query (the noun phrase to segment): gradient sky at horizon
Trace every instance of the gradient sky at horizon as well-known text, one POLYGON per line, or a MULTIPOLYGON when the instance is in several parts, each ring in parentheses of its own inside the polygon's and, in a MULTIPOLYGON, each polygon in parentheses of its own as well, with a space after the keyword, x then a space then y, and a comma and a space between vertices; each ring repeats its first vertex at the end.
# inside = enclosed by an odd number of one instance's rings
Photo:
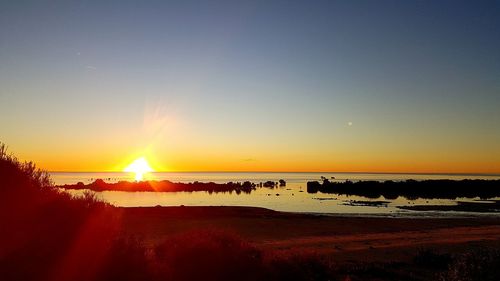
POLYGON ((20 159, 33 160, 42 168, 55 171, 104 171, 121 170, 136 157, 145 156, 157 170, 188 171, 331 171, 500 173, 500 1, 0 1, 0 138, 20 159))

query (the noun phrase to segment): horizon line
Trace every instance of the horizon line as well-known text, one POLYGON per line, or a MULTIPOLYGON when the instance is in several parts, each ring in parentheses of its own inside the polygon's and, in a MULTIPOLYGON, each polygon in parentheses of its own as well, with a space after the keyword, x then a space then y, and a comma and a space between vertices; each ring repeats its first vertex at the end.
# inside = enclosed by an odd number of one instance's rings
MULTIPOLYGON (((483 176, 500 176, 500 173, 485 173, 463 172, 378 172, 356 171, 153 171, 152 173, 312 173, 318 174, 323 173, 350 174, 378 174, 413 175, 460 175, 483 176)), ((128 173, 121 171, 46 171, 49 173, 128 173)))

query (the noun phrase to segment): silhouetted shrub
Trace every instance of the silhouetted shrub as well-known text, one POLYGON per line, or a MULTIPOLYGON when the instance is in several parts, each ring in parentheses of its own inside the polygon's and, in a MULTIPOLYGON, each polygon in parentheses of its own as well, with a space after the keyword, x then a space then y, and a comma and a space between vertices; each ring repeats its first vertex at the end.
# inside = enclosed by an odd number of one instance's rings
POLYGON ((109 250, 109 253, 103 263, 95 279, 100 281, 117 280, 139 280, 143 281, 154 280, 151 272, 150 263, 146 255, 147 250, 146 249, 140 240, 132 237, 127 238, 119 237, 113 241, 109 250))
POLYGON ((416 254, 413 259, 414 263, 420 266, 442 270, 446 269, 452 260, 450 254, 441 254, 432 249, 424 248, 419 248, 416 254))
POLYGON ((0 276, 3 281, 12 280, 49 280, 54 279, 58 276, 78 276, 82 273, 88 271, 88 265, 96 258, 95 253, 105 251, 111 244, 112 236, 116 231, 116 224, 115 213, 110 206, 98 200, 93 193, 86 193, 81 197, 75 197, 54 187, 48 173, 39 169, 31 162, 21 162, 13 156, 7 153, 6 146, 0 143, 0 276))
POLYGON ((331 261, 314 253, 300 252, 295 252, 293 253, 269 253, 265 259, 265 273, 264 280, 285 280, 289 281, 296 280, 308 280, 312 281, 317 280, 332 280, 333 273, 334 273, 331 261))
POLYGON ((156 267, 160 276, 168 277, 171 280, 259 280, 259 275, 262 274, 262 264, 260 251, 234 234, 226 232, 213 230, 206 230, 202 231, 195 231, 184 233, 168 238, 160 245, 155 248, 156 267))
POLYGON ((441 280, 445 281, 489 281, 500 280, 500 251, 498 250, 479 249, 472 251, 457 256, 451 264, 446 272, 441 275, 441 280))

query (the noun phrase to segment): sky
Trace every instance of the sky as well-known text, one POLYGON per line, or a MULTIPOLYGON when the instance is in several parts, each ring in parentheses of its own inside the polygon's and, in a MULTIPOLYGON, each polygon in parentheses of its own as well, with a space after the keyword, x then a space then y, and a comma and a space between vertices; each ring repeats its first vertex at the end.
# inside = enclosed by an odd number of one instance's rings
POLYGON ((32 160, 49 171, 120 171, 135 158, 145 157, 154 169, 162 171, 296 171, 462 173, 500 173, 500 1, 143 1, 0 1, 0 138, 19 159, 32 160))

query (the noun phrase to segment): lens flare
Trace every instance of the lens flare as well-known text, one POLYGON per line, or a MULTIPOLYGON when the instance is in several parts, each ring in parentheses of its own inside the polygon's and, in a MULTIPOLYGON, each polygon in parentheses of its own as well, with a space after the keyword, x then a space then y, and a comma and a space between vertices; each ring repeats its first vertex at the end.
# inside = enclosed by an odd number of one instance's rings
POLYGON ((138 181, 142 181, 144 176, 144 174, 155 171, 150 167, 150 166, 147 161, 144 157, 142 157, 135 160, 123 170, 126 172, 135 173, 135 180, 138 181))

